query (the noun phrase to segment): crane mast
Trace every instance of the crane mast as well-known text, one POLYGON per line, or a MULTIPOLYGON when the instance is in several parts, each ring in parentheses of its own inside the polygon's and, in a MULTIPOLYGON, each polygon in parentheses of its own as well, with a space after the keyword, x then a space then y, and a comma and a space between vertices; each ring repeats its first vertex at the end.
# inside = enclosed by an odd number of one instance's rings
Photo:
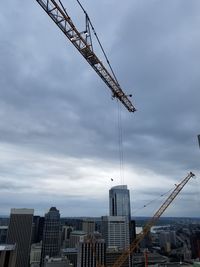
POLYGON ((187 183, 193 176, 195 176, 191 171, 178 185, 174 185, 176 186, 172 193, 171 193, 161 206, 156 212, 153 216, 147 223, 144 227, 143 230, 137 237, 129 247, 129 248, 122 253, 122 254, 116 261, 112 267, 121 267, 124 262, 126 261, 127 257, 133 253, 140 243, 150 230, 153 225, 157 222, 160 217, 175 198, 187 183))
MULTIPOLYGON (((111 91, 113 96, 117 98, 126 108, 130 112, 137 111, 133 105, 126 94, 124 93, 115 77, 113 77, 96 55, 93 50, 91 39, 92 38, 88 38, 88 33, 85 31, 79 32, 73 23, 71 19, 62 5, 61 1, 56 2, 55 0, 36 0, 49 16, 82 55, 101 78, 104 81, 111 91)), ((86 18, 87 20, 87 13, 86 18)))

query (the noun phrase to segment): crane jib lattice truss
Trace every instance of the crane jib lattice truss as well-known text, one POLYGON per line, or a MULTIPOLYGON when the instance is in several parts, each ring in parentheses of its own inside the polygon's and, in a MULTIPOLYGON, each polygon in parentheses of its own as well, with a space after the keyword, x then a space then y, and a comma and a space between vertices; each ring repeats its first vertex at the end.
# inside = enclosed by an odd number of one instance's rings
POLYGON ((61 3, 54 0, 36 0, 45 11, 56 24, 65 35, 77 49, 92 67, 96 72, 102 79, 110 89, 112 92, 113 97, 115 97, 120 100, 122 104, 126 107, 128 111, 132 112, 137 111, 133 105, 126 94, 124 93, 116 79, 112 76, 99 59, 93 51, 92 44, 87 37, 87 33, 86 35, 85 32, 79 32, 68 15, 66 11, 61 3))

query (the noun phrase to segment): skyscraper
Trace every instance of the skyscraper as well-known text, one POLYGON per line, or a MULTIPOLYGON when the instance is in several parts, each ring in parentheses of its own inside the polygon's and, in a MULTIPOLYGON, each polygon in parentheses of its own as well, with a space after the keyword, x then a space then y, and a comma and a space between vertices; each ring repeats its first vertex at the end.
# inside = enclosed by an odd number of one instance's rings
POLYGON ((32 225, 34 209, 11 209, 10 221, 9 224, 7 238, 7 244, 16 244, 17 254, 16 263, 16 267, 25 267, 29 266, 29 261, 30 249, 31 241, 32 225))
POLYGON ((101 237, 94 234, 83 237, 83 240, 80 241, 78 245, 78 252, 77 263, 77 267, 95 267, 101 265, 105 266, 105 261, 106 249, 105 242, 101 237))
POLYGON ((44 260, 46 256, 52 257, 57 256, 59 255, 60 249, 59 239, 60 235, 60 216, 59 209, 58 211, 55 207, 51 207, 49 211, 45 215, 44 228, 43 232, 42 251, 41 264, 43 267, 44 260))
MULTIPOLYGON (((108 227, 107 234, 108 236, 107 241, 107 245, 110 246, 113 244, 119 248, 117 249, 123 249, 128 247, 130 243, 132 243, 135 238, 135 222, 131 219, 130 196, 129 191, 127 187, 127 185, 120 185, 112 187, 109 191, 109 206, 110 216, 107 217, 107 229, 108 227)), ((128 262, 130 266, 131 261, 130 257, 128 262)), ((104 225, 106 225, 105 223, 104 221, 104 225)))
POLYGON ((130 199, 129 190, 127 189, 127 185, 120 185, 112 187, 109 191, 109 204, 110 216, 127 216, 129 221, 131 218, 130 203, 130 199))

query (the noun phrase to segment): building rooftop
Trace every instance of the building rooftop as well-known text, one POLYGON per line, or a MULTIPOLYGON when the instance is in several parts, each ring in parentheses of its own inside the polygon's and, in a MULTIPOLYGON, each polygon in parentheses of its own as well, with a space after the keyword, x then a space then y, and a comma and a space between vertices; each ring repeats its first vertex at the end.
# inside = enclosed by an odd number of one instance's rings
POLYGON ((30 209, 24 208, 18 209, 12 208, 11 210, 11 214, 27 215, 33 215, 34 213, 34 209, 30 209))
POLYGON ((10 251, 15 250, 16 246, 15 244, 1 244, 0 247, 0 251, 10 251))
POLYGON ((118 185, 111 188, 112 189, 127 189, 127 185, 118 185))
POLYGON ((8 228, 8 226, 0 226, 0 230, 7 230, 8 228))

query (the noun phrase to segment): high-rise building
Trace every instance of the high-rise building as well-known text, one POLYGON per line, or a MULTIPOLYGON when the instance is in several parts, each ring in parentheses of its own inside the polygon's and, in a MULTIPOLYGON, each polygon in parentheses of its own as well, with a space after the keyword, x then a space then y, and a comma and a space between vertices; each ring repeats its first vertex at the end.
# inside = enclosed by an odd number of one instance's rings
POLYGON ((130 199, 130 195, 127 185, 120 185, 112 187, 109 191, 109 206, 110 216, 124 216, 128 219, 129 225, 129 242, 132 243, 136 236, 135 227, 135 221, 133 220, 131 220, 131 212, 130 199))
POLYGON ((114 248, 118 249, 118 250, 127 248, 129 245, 129 222, 126 216, 103 216, 102 219, 102 237, 105 239, 108 250, 110 248, 114 248))
POLYGON ((55 207, 51 207, 49 211, 45 214, 44 229, 43 234, 42 249, 41 264, 43 267, 45 257, 47 256, 52 257, 58 256, 60 253, 60 216, 59 209, 58 211, 55 207))
POLYGON ((11 209, 10 221, 9 224, 7 238, 7 244, 16 244, 17 253, 16 262, 16 267, 25 267, 29 266, 29 261, 30 249, 31 241, 32 225, 34 210, 32 209, 11 209))
POLYGON ((110 216, 127 216, 130 222, 131 218, 130 201, 130 196, 128 188, 127 190, 127 185, 119 185, 112 187, 109 191, 109 204, 110 216))
POLYGON ((79 242, 78 246, 78 250, 77 267, 95 267, 101 265, 105 266, 105 262, 106 256, 105 258, 106 253, 106 249, 105 240, 100 237, 95 236, 95 234, 93 235, 89 235, 79 242))

